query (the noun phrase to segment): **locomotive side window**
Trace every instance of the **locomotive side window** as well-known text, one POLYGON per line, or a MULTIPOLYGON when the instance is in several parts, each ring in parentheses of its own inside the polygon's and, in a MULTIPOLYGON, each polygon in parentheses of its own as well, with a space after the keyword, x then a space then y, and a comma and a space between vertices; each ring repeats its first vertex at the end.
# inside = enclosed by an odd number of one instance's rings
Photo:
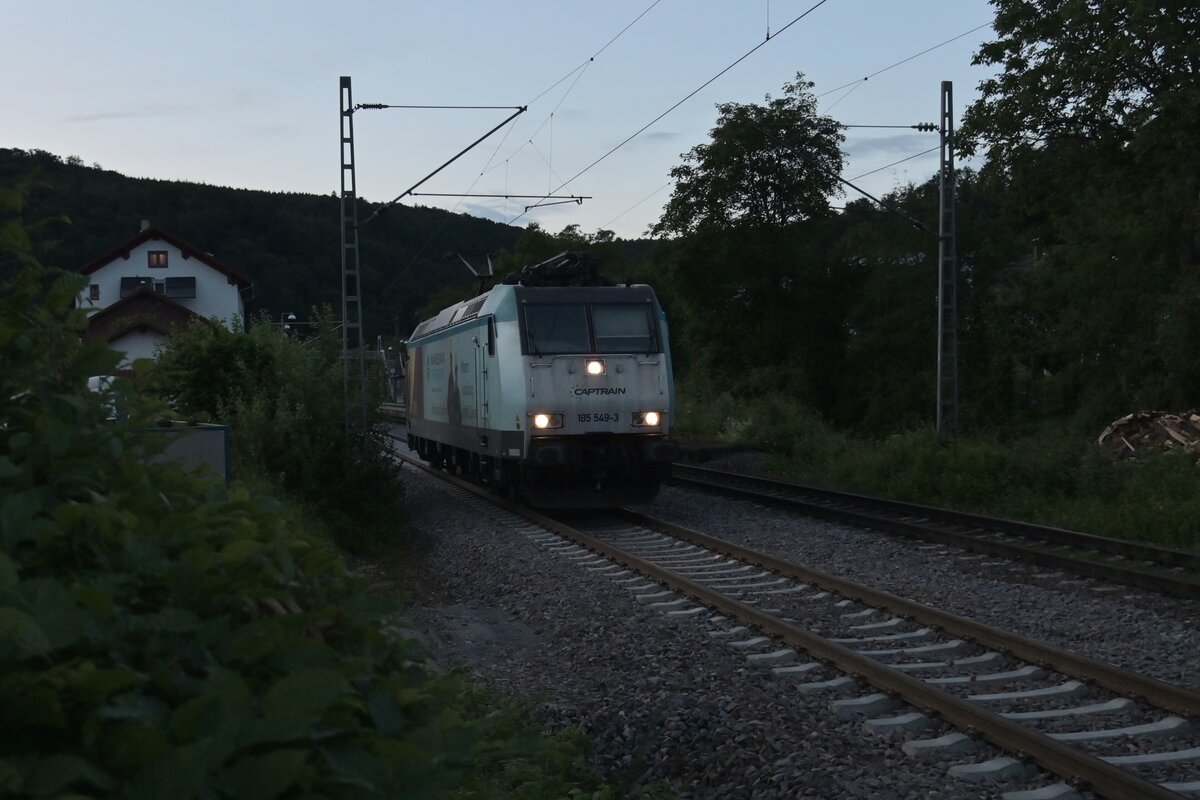
POLYGON ((487 326, 487 351, 489 356, 495 356, 496 329, 495 322, 493 317, 488 317, 487 326))
POLYGON ((658 348, 648 304, 597 304, 592 306, 592 311, 596 348, 597 353, 644 353, 657 352, 658 348))
POLYGON ((588 322, 585 305, 547 304, 527 304, 525 308, 526 329, 529 352, 536 354, 566 354, 591 352, 588 322))

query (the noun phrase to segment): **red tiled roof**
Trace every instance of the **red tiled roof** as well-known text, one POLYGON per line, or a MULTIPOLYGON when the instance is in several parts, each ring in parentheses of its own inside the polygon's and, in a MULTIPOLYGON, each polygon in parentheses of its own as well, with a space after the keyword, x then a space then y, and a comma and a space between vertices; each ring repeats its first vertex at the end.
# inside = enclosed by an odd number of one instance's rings
POLYGON ((167 242, 178 248, 185 258, 196 258, 213 269, 227 276, 229 282, 244 287, 251 286, 252 280, 207 253, 170 232, 157 226, 150 226, 133 237, 119 244, 102 255, 84 265, 79 271, 84 274, 89 274, 113 262, 118 258, 128 259, 133 248, 147 241, 158 240, 167 242))

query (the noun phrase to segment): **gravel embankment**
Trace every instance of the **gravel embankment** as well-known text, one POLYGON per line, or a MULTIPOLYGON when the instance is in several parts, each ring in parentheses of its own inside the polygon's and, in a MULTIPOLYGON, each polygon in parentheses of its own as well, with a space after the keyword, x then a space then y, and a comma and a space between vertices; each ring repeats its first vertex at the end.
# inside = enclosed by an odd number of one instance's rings
MULTIPOLYGON (((655 502, 638 510, 691 528, 883 590, 1186 687, 1200 690, 1200 602, 1157 595, 1147 591, 1085 579, 1059 585, 1058 579, 1032 577, 1049 571, 1031 565, 986 566, 1004 559, 972 557, 954 548, 931 549, 923 542, 848 527, 685 488, 665 487, 655 502)), ((744 454, 722 468, 753 470, 753 461, 744 454)))
MULTIPOLYGON (((420 560, 408 566, 404 579, 417 593, 408 617, 424 633, 441 664, 465 663, 484 684, 527 701, 538 718, 551 727, 580 725, 595 739, 595 768, 625 796, 643 796, 660 791, 684 798, 889 798, 986 798, 998 796, 996 787, 959 781, 945 773, 950 761, 912 759, 900 750, 901 739, 878 738, 863 731, 861 721, 838 721, 829 711, 827 697, 804 696, 766 670, 749 667, 743 655, 708 635, 715 627, 699 620, 673 620, 636 602, 626 588, 532 542, 520 529, 523 524, 416 471, 407 470, 411 532, 422 541, 420 560)), ((668 489, 650 510, 726 536, 740 518, 754 520, 758 536, 772 531, 795 544, 794 531, 838 539, 847 532, 785 518, 766 525, 757 510, 668 489)), ((986 748, 973 761, 998 755, 986 748)))

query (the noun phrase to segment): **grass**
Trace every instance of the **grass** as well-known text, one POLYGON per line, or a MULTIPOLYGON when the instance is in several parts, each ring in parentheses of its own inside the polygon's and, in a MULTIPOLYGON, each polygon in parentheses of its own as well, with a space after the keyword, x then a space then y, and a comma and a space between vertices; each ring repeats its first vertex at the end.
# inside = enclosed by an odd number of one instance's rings
POLYGON ((857 438, 832 428, 817 416, 773 395, 743 402, 726 395, 688 397, 682 390, 678 435, 759 448, 769 453, 768 468, 778 475, 802 482, 912 502, 1029 521, 1099 534, 1181 547, 1200 547, 1200 468, 1188 455, 1176 452, 1147 454, 1135 460, 1115 461, 1090 440, 1059 429, 1007 438, 986 434, 966 434, 950 445, 939 445, 932 430, 912 430, 877 439, 857 438))

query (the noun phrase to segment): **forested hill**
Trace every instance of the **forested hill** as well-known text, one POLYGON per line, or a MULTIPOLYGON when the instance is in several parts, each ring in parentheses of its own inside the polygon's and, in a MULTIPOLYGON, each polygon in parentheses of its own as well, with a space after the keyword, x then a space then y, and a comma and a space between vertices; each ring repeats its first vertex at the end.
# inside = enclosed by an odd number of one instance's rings
MULTIPOLYGON (((286 311, 306 316, 309 308, 325 303, 340 308, 339 203, 337 196, 243 190, 185 182, 132 178, 43 151, 0 149, 0 185, 12 186, 31 178, 25 219, 36 220, 64 215, 70 224, 50 225, 54 246, 42 254, 43 263, 74 270, 137 232, 145 218, 211 253, 249 276, 255 283, 255 299, 246 306, 249 315, 262 310, 275 316, 286 311)), ((445 259, 446 252, 458 251, 481 262, 484 254, 513 249, 521 229, 470 216, 430 208, 397 206, 376 218, 360 238, 368 333, 391 332, 398 317, 402 333, 411 329, 417 312, 433 294, 451 284, 469 285, 471 278, 459 261, 445 259)), ((360 220, 375 206, 363 202, 360 220)))

